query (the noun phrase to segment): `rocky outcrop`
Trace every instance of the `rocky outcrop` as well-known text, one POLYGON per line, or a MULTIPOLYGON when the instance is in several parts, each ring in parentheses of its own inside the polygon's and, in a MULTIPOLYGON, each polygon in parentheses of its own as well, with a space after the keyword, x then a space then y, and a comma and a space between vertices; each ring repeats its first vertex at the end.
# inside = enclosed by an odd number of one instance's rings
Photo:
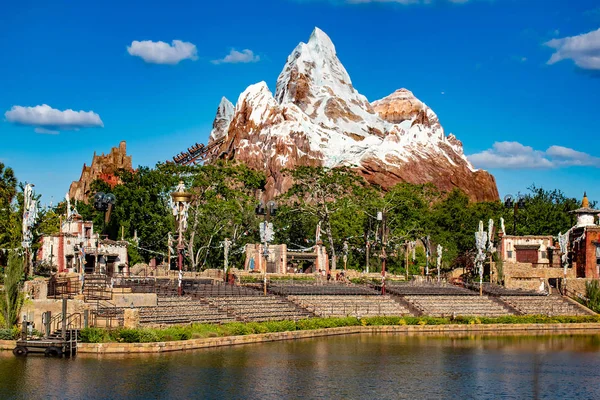
POLYGON ((267 174, 267 197, 286 191, 293 184, 281 171, 301 165, 333 167, 345 165, 353 168, 370 182, 388 188, 400 182, 432 183, 442 190, 462 189, 475 201, 498 200, 498 195, 495 180, 488 172, 475 169, 463 154, 462 143, 452 135, 446 136, 436 114, 408 90, 400 89, 386 97, 371 103, 353 87, 350 77, 338 58, 333 43, 325 33, 316 28, 307 43, 300 43, 291 54, 278 78, 274 96, 264 82, 249 86, 239 97, 235 107, 224 98, 219 106, 208 146, 213 148, 206 162, 222 158, 236 159, 267 174))
POLYGON ((213 122, 213 128, 211 132, 209 139, 211 142, 218 141, 227 135, 230 123, 233 117, 234 111, 234 106, 227 98, 223 97, 218 107, 216 116, 213 122))
POLYGON ((98 155, 94 152, 92 162, 89 167, 84 163, 79 181, 73 181, 69 189, 69 199, 87 203, 90 195, 90 187, 93 181, 97 179, 102 180, 112 187, 122 182, 115 173, 120 170, 126 170, 133 171, 132 164, 132 157, 127 155, 126 146, 126 141, 121 141, 118 147, 113 147, 110 153, 98 155))

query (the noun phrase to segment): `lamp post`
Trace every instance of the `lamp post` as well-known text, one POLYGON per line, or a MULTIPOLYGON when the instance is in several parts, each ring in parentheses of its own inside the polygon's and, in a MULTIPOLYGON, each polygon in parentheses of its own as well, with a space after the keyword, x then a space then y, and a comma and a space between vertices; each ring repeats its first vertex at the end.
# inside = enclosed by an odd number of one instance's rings
POLYGON ((261 239, 263 243, 263 254, 265 261, 263 268, 263 283, 264 295, 267 296, 267 266, 269 254, 268 244, 273 238, 273 228, 270 222, 270 217, 275 215, 277 211, 277 207, 275 201, 269 201, 265 207, 262 201, 257 205, 255 211, 256 215, 263 215, 264 220, 260 227, 261 239))
POLYGON ((183 233, 187 227, 187 214, 192 195, 192 194, 185 191, 185 186, 182 180, 180 181, 175 192, 171 193, 173 203, 172 206, 174 216, 176 216, 178 223, 178 243, 177 247, 178 257, 178 295, 182 296, 183 260, 183 251, 184 247, 183 240, 183 233))
POLYGON ((518 209, 525 209, 525 197, 518 192, 516 202, 513 195, 509 194, 504 197, 504 204, 507 209, 513 209, 513 235, 517 236, 516 226, 518 214, 518 209))

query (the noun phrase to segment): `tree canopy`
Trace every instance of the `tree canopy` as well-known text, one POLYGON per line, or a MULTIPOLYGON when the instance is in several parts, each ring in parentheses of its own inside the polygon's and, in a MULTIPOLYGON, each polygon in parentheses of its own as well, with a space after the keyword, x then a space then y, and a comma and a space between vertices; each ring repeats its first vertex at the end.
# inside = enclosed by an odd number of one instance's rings
MULTIPOLYGON (((299 167, 285 172, 294 181, 290 190, 275 199, 280 210, 273 219, 276 243, 283 243, 292 249, 305 249, 315 245, 317 230, 321 232, 320 241, 326 246, 333 266, 343 257, 347 268, 364 269, 368 262, 371 272, 381 269, 382 255, 386 255, 388 271, 403 273, 409 268, 412 274, 425 264, 424 243, 430 243, 431 261, 435 259, 435 248, 438 244, 444 247, 443 268, 461 265, 474 248, 474 233, 481 219, 486 224, 491 217, 498 228, 500 217, 504 218, 507 233, 523 235, 554 235, 567 230, 574 224, 574 217, 569 212, 579 207, 579 200, 565 196, 560 190, 547 190, 532 185, 524 198, 524 208, 506 208, 501 201, 474 203, 459 189, 444 193, 429 185, 399 184, 386 191, 369 184, 348 168, 299 167), (418 244, 414 261, 405 253, 410 242, 418 244)), ((112 188, 99 179, 92 184, 92 196, 99 191, 112 192, 117 199, 106 225, 104 213, 93 209, 93 202, 76 204, 83 219, 94 221, 96 231, 114 240, 124 239, 130 242, 130 265, 155 258, 166 262, 170 244, 174 256, 177 239, 177 224, 171 208, 171 194, 181 179, 193 197, 189 209, 188 226, 184 237, 186 264, 192 270, 223 267, 224 243, 228 242, 230 266, 242 266, 244 245, 259 242, 259 225, 262 217, 256 215, 255 209, 266 183, 265 175, 240 164, 220 162, 204 166, 178 166, 171 164, 157 164, 155 168, 142 167, 135 171, 119 171, 122 183, 112 188)), ((18 247, 20 240, 20 212, 22 192, 12 169, 0 165, 0 248, 18 247)), ((36 228, 36 235, 58 232, 60 218, 65 212, 65 202, 42 211, 36 228)), ((6 265, 7 256, 0 252, 0 264, 6 265)))

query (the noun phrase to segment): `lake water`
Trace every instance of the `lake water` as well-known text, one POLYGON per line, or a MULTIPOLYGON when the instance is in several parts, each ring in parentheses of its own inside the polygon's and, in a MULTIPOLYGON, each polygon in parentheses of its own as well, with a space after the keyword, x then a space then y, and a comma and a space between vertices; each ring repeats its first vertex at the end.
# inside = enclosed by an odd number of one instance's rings
POLYGON ((443 336, 370 335, 364 334, 249 345, 154 355, 130 356, 104 356, 80 355, 74 359, 48 359, 41 357, 16 358, 9 352, 0 352, 0 399, 314 399, 600 399, 600 335, 581 334, 548 336, 443 336))

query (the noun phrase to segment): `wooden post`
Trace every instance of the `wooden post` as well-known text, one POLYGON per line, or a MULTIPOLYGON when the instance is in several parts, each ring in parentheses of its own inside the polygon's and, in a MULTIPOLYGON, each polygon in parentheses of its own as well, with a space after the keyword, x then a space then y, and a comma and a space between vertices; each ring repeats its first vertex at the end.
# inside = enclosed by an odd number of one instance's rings
POLYGON ((66 340, 66 331, 67 311, 67 299, 63 297, 62 302, 62 329, 61 335, 63 340, 66 340))
POLYGON ((167 270, 167 275, 170 270, 171 264, 171 253, 172 239, 171 232, 169 232, 168 235, 168 252, 167 265, 166 272, 167 270))

